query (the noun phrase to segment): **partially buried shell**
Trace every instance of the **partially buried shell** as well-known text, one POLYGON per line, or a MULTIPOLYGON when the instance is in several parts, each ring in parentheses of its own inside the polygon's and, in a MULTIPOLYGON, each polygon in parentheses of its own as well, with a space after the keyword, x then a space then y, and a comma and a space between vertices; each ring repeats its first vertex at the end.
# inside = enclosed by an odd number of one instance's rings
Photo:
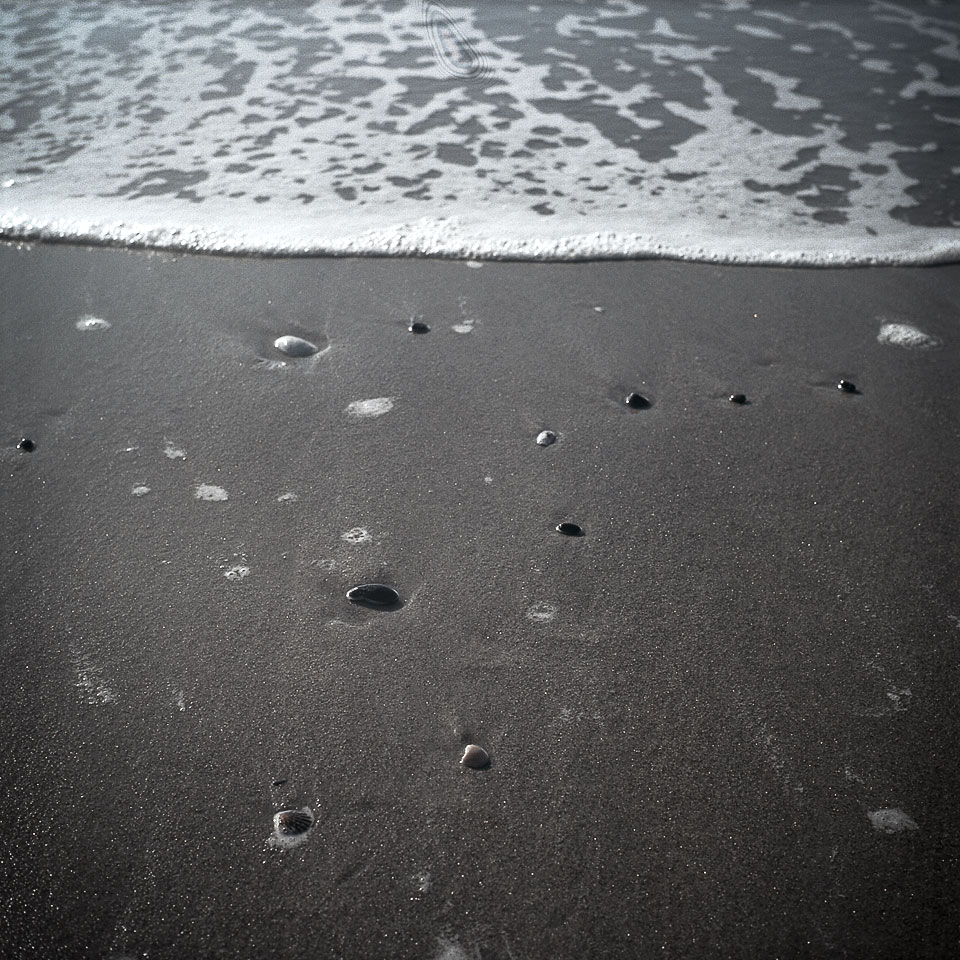
POLYGON ((305 834, 313 826, 314 818, 308 809, 292 809, 282 811, 276 814, 274 818, 275 829, 278 835, 286 837, 299 836, 305 834))
POLYGON ((474 769, 483 769, 490 765, 490 758, 488 753, 481 746, 474 744, 470 744, 465 747, 463 755, 460 761, 462 766, 474 769))
POLYGON ((387 585, 378 583, 368 583, 356 586, 349 590, 345 596, 350 602, 361 605, 375 607, 390 607, 399 604, 400 600, 398 592, 393 588, 387 585))
POLYGON ((278 338, 274 342, 274 348, 288 356, 295 357, 306 357, 318 353, 318 347, 312 343, 302 338, 290 335, 286 335, 278 338))
POLYGON ((557 438, 556 433, 550 430, 541 431, 536 438, 536 444, 543 446, 549 446, 556 442, 557 438))

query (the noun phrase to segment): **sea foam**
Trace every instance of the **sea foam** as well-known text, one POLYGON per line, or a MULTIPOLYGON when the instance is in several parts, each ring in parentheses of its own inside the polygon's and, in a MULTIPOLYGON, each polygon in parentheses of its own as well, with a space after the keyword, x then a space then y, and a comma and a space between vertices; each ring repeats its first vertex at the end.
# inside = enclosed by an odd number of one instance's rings
POLYGON ((911 4, 878 2, 850 9, 751 4, 583 3, 330 2, 258 9, 234 0, 202 0, 189 6, 105 1, 80 8, 41 0, 0 10, 6 69, 0 77, 0 234, 7 237, 256 254, 418 255, 480 259, 554 259, 669 257, 721 262, 827 265, 937 263, 960 256, 960 192, 955 190, 960 125, 960 15, 911 4))

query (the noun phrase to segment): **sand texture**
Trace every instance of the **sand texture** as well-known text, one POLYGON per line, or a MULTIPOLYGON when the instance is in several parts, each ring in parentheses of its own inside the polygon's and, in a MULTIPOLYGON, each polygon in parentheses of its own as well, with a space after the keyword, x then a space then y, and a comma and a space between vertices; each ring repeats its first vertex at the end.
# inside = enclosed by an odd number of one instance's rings
POLYGON ((960 267, 802 271, 657 262, 468 265, 424 260, 242 260, 73 247, 0 248, 0 468, 0 667, 0 955, 6 958, 281 958, 285 960, 614 960, 620 958, 950 957, 957 949, 960 632, 960 267), (394 586, 401 603, 381 608, 349 603, 346 590, 367 582, 394 586), (305 338, 318 352, 294 358, 273 347, 280 336, 305 338), (469 743, 489 752, 485 770, 459 763, 469 743), (275 815, 287 809, 291 834, 277 837, 275 815), (557 533, 561 521, 579 523, 583 537, 557 533), (633 391, 651 402, 640 410, 622 402, 633 391))

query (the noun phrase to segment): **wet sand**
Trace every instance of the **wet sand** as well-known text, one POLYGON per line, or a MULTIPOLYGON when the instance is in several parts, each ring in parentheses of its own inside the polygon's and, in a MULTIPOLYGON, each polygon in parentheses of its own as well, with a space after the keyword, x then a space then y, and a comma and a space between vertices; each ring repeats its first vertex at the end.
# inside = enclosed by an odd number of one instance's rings
POLYGON ((479 958, 486 960, 760 957, 952 957, 960 943, 958 811, 960 535, 960 267, 816 271, 644 262, 550 265, 393 260, 239 260, 75 247, 0 248, 2 542, 0 789, 0 952, 4 957, 479 958), (302 843, 272 844, 275 813, 307 807, 316 819, 302 843), (943 344, 918 350, 877 342, 883 320, 911 323, 943 344), (369 581, 395 586, 402 603, 382 610, 348 603, 346 590, 369 581), (283 334, 311 340, 318 354, 292 359, 271 346, 283 334), (469 742, 490 752, 487 770, 459 766, 469 742), (579 523, 584 536, 560 536, 561 521, 579 523), (642 410, 622 402, 634 390, 651 402, 642 410))

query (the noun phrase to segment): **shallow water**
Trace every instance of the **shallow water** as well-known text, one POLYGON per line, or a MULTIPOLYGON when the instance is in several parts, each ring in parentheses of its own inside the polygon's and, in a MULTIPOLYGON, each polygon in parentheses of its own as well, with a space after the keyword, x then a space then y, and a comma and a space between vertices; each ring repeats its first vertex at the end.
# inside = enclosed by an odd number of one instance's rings
POLYGON ((951 7, 926 3, 773 4, 734 0, 699 4, 456 2, 270 4, 217 0, 180 5, 109 0, 74 8, 42 0, 0 10, 0 233, 8 237, 47 238, 231 252, 391 254, 562 259, 655 256, 723 261, 821 264, 934 262, 957 259, 960 194, 953 186, 960 168, 960 15, 951 7))

